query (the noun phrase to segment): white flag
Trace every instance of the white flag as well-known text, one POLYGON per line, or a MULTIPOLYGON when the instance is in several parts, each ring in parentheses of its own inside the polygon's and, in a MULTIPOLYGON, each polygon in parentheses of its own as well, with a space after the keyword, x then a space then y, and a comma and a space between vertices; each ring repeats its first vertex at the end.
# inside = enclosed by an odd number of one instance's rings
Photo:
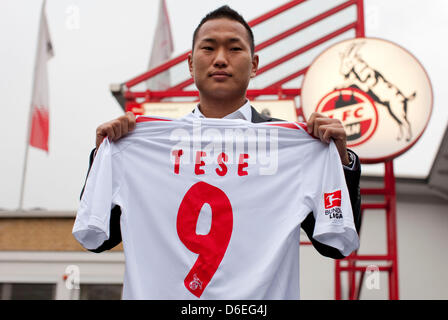
POLYGON ((45 7, 46 1, 44 0, 42 7, 40 21, 34 75, 34 80, 31 104, 31 124, 29 140, 29 144, 34 147, 44 150, 48 152, 49 124, 49 101, 47 65, 47 61, 54 56, 53 49, 45 13, 45 7))
MULTIPOLYGON (((165 0, 160 0, 159 9, 159 14, 154 37, 149 65, 149 69, 152 69, 160 65, 169 60, 174 49, 173 41, 170 26, 167 8, 166 5, 165 0)), ((147 80, 147 88, 154 91, 165 90, 171 86, 170 75, 169 69, 164 72, 147 80)))

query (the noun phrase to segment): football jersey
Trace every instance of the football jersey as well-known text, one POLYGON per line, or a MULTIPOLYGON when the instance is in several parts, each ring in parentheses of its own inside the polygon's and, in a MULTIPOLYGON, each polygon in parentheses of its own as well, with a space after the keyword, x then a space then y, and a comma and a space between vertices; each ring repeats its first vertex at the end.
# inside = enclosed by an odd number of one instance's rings
POLYGON ((327 144, 309 135, 300 123, 286 122, 253 123, 243 120, 235 120, 186 117, 182 119, 139 116, 135 130, 113 144, 106 138, 99 148, 87 179, 73 229, 73 235, 86 249, 96 249, 109 237, 110 210, 118 204, 122 212, 120 221, 125 260, 123 299, 299 299, 299 258, 300 224, 312 211, 316 221, 313 236, 317 241, 338 249, 345 257, 359 247, 359 239, 354 226, 352 210, 340 158, 334 142, 327 144))

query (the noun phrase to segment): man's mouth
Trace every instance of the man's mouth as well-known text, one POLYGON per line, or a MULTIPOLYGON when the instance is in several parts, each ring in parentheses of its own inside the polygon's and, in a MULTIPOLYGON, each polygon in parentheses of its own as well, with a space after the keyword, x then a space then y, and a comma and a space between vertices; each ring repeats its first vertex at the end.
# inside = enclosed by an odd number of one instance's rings
POLYGON ((231 74, 223 71, 217 71, 210 73, 210 75, 209 76, 214 78, 217 79, 224 79, 232 76, 231 74))

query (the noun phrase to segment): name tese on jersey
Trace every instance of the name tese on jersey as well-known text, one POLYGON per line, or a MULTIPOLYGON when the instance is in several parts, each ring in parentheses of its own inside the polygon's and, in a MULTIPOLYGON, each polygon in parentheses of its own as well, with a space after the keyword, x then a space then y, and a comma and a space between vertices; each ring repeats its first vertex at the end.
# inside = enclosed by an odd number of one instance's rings
MULTIPOLYGON (((185 129, 179 128, 173 130, 170 136, 171 141, 177 142, 171 150, 171 161, 173 165, 173 173, 180 175, 186 170, 193 170, 194 174, 198 176, 207 174, 215 174, 221 177, 232 174, 242 177, 248 175, 252 165, 257 164, 257 169, 253 171, 253 174, 265 175, 271 175, 276 173, 278 168, 278 129, 268 126, 265 128, 248 128, 244 127, 245 120, 228 120, 226 121, 240 122, 244 125, 239 128, 227 128, 220 130, 213 128, 202 128, 201 120, 193 120, 193 128, 192 132, 185 129)), ((150 121, 151 118, 139 118, 138 122, 150 121)))

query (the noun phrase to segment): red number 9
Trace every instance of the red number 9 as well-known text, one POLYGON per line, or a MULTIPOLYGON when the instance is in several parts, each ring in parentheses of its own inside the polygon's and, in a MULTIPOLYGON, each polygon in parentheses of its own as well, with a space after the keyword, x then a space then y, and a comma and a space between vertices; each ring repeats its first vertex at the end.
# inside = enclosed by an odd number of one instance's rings
POLYGON ((227 249, 231 236, 233 228, 233 214, 231 204, 228 198, 224 192, 218 188, 204 182, 198 182, 191 187, 185 195, 180 205, 177 217, 177 232, 180 239, 185 246, 191 251, 200 255, 184 280, 184 284, 187 289, 196 296, 200 297, 215 273, 220 264, 227 249), (212 219, 210 231, 207 235, 197 235, 196 228, 199 215, 202 208, 206 202, 210 205, 212 212, 212 219))

